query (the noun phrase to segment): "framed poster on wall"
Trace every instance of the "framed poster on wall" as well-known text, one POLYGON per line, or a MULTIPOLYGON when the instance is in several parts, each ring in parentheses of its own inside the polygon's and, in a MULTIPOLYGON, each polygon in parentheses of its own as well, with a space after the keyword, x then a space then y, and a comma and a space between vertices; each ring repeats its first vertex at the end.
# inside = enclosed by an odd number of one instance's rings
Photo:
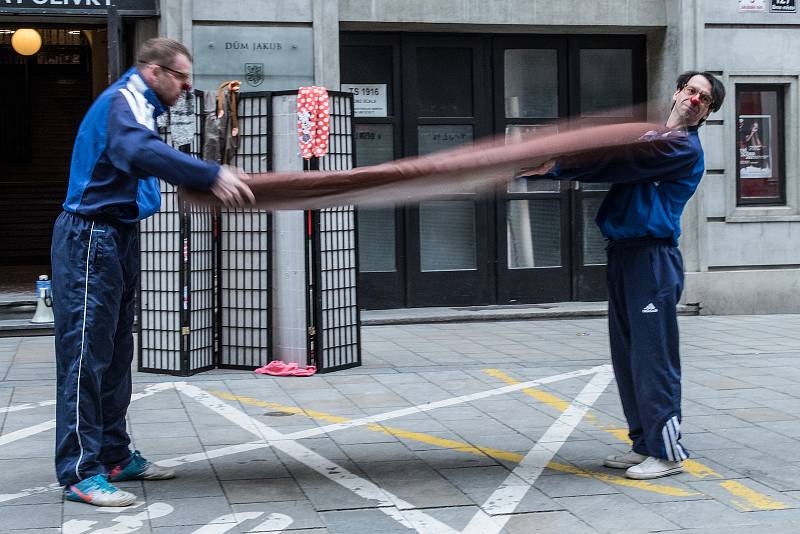
POLYGON ((763 204, 780 205, 785 203, 784 148, 784 86, 776 84, 736 84, 736 153, 737 205, 763 204))
POLYGON ((739 178, 768 178, 772 176, 772 166, 770 134, 771 130, 770 126, 771 120, 771 115, 739 115, 737 121, 737 129, 739 137, 739 178))

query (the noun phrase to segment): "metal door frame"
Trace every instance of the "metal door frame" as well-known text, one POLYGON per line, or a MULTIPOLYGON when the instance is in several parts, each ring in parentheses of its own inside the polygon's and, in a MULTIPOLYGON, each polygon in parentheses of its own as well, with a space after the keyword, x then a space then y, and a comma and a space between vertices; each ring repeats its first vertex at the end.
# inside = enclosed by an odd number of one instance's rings
MULTIPOLYGON (((404 156, 412 156, 418 153, 417 126, 428 124, 472 125, 474 141, 490 135, 492 126, 491 116, 490 80, 483 74, 489 71, 491 59, 489 54, 490 38, 469 35, 429 34, 408 34, 401 37, 402 82, 404 91, 403 129, 404 156), (473 115, 469 117, 418 117, 418 95, 415 89, 418 76, 416 58, 416 49, 425 47, 469 48, 473 51, 472 66, 473 115)), ((476 266, 475 270, 423 272, 421 268, 419 205, 407 206, 405 210, 407 294, 406 305, 410 307, 434 306, 473 305, 492 304, 495 298, 495 265, 493 259, 496 246, 493 226, 494 206, 493 195, 482 194, 474 201, 475 227, 476 266)), ((456 200, 461 198, 446 196, 441 200, 456 200)))

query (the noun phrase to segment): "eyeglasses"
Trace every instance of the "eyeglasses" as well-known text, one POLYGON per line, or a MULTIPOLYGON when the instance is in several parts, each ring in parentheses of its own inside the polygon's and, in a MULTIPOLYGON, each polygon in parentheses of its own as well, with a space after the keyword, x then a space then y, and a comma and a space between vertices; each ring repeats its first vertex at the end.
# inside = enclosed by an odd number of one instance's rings
POLYGON ((688 85, 684 85, 681 90, 686 94, 691 97, 695 96, 699 96, 699 100, 706 106, 711 106, 713 103, 713 99, 710 94, 703 92, 696 88, 692 86, 688 85))
POLYGON ((166 66, 159 64, 153 64, 163 69, 164 69, 174 76, 176 79, 184 84, 188 83, 190 79, 190 74, 178 71, 166 66))

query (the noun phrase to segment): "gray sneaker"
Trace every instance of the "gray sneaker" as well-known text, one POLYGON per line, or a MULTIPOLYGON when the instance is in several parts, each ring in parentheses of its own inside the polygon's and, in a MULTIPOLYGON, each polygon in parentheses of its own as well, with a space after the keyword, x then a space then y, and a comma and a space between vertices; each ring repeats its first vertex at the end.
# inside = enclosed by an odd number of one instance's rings
POLYGON ((629 478, 639 480, 647 480, 677 474, 683 472, 683 461, 674 462, 654 457, 649 457, 640 464, 628 468, 625 474, 629 478))
POLYGON ((619 455, 611 455, 605 458, 603 464, 607 467, 621 469, 627 469, 643 462, 648 458, 648 456, 642 455, 631 450, 626 453, 619 455))
POLYGON ((110 470, 108 474, 108 479, 111 483, 132 480, 164 480, 174 478, 175 474, 173 470, 161 467, 142 457, 139 451, 136 450, 131 453, 131 459, 126 467, 117 466, 110 470))

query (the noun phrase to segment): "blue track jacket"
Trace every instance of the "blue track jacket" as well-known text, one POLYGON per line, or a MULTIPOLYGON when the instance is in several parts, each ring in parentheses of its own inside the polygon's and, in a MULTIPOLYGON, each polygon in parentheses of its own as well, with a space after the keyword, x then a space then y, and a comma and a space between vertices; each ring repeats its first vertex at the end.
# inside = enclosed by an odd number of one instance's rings
POLYGON ((681 231, 680 220, 684 207, 695 191, 704 173, 704 157, 696 126, 690 128, 647 133, 642 139, 649 141, 627 147, 621 152, 613 152, 591 167, 583 167, 568 157, 557 160, 556 165, 547 176, 561 180, 578 180, 588 182, 609 182, 613 184, 600 207, 596 219, 602 233, 607 239, 614 240, 643 237, 666 238, 676 244, 681 231))
POLYGON ((81 123, 73 149, 67 198, 63 205, 65 211, 92 218, 121 223, 135 223, 155 213, 160 208, 160 192, 157 176, 175 185, 186 185, 205 190, 212 187, 220 165, 194 158, 171 148, 157 134, 155 118, 166 111, 153 90, 148 87, 136 68, 131 68, 118 80, 103 92, 92 105, 81 123))

